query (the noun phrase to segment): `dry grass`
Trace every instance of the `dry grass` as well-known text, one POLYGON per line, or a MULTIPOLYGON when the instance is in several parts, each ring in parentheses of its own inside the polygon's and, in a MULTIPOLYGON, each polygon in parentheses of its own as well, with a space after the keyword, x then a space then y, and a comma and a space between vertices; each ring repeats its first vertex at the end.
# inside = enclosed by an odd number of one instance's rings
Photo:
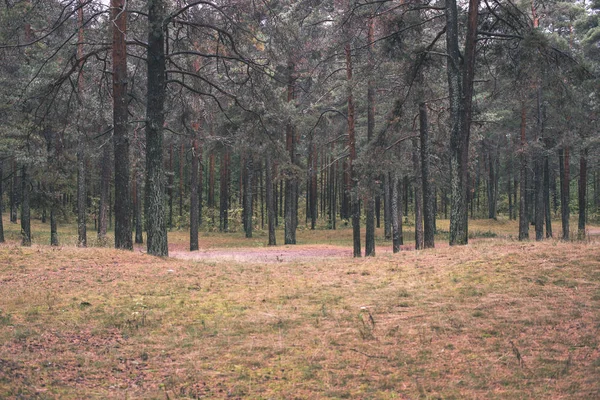
MULTIPOLYGON (((567 243, 556 241, 521 243, 505 238, 474 240, 469 246, 392 254, 381 252, 375 259, 326 258, 273 263, 204 261, 154 258, 140 253, 99 248, 79 249, 69 246, 55 248, 39 245, 23 249, 14 241, 0 247, 0 398, 249 398, 253 399, 334 398, 386 399, 443 398, 600 398, 600 247, 597 242, 567 243)), ((238 247, 249 242, 239 237, 211 234, 201 238, 212 247, 238 247)), ((470 229, 506 235, 516 226, 507 222, 485 225, 474 222, 470 229)), ((317 243, 332 232, 300 231, 299 242, 317 243)), ((176 233, 170 238, 175 247, 185 245, 186 233, 176 233)), ((349 235, 348 229, 335 234, 349 235)))

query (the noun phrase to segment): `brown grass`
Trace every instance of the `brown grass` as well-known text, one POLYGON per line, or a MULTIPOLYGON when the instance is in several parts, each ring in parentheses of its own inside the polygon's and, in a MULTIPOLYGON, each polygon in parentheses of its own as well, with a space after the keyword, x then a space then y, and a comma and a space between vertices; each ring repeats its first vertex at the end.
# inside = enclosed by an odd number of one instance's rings
MULTIPOLYGON (((161 259, 139 253, 99 248, 80 249, 70 246, 51 248, 42 244, 23 249, 14 241, 0 247, 0 398, 227 398, 274 399, 355 398, 360 399, 471 398, 600 398, 600 248, 597 242, 569 243, 554 241, 521 243, 505 238, 475 240, 469 246, 405 252, 395 255, 381 251, 375 259, 353 259, 348 256, 299 258, 277 262, 161 259)), ((322 239, 329 231, 300 231, 297 249, 314 249, 319 241, 336 248, 322 239)), ((202 238, 214 247, 239 247, 248 241, 239 237, 212 234, 202 238)), ((504 236, 516 226, 508 222, 489 225, 472 223, 471 230, 492 231, 504 236)), ((178 232, 169 239, 182 251, 187 234, 178 232)), ((335 234, 348 235, 347 229, 335 234)))

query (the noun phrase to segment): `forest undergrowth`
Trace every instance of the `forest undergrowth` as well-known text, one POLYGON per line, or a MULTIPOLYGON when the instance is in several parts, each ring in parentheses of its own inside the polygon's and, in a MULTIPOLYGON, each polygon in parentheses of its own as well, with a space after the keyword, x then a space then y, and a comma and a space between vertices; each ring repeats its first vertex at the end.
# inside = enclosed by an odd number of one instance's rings
MULTIPOLYGON (((468 246, 448 247, 440 236, 436 250, 405 250, 396 255, 384 250, 389 244, 379 239, 377 258, 352 259, 350 229, 338 230, 332 243, 326 240, 331 231, 299 231, 297 246, 281 246, 279 251, 307 249, 317 255, 260 262, 256 259, 164 259, 145 255, 141 246, 132 252, 96 247, 84 249, 67 244, 55 248, 39 243, 23 248, 9 231, 9 242, 0 246, 0 398, 61 398, 228 398, 275 399, 358 398, 362 399, 471 398, 600 398, 600 243, 593 235, 583 242, 519 242, 508 235, 516 231, 516 222, 472 221, 471 232, 478 233, 468 246), (318 247, 347 250, 326 258, 314 253, 318 247)), ((260 234, 254 239, 243 239, 241 235, 212 233, 201 236, 200 248, 248 248, 249 253, 263 246, 260 234)), ((169 238, 174 252, 183 252, 186 232, 176 232, 169 238)), ((41 226, 34 226, 34 239, 41 236, 41 226)))

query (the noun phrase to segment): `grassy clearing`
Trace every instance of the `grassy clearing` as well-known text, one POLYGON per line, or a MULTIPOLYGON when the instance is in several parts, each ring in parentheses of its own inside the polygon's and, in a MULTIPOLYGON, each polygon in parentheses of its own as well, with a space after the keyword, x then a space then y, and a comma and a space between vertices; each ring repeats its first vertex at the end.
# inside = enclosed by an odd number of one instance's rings
MULTIPOLYGON (((0 247, 0 398, 248 398, 255 399, 332 398, 391 399, 420 398, 600 398, 600 247, 597 242, 565 243, 557 241, 520 243, 505 237, 515 226, 501 221, 497 226, 471 224, 482 232, 493 231, 498 238, 475 240, 470 246, 393 254, 382 253, 374 259, 326 258, 321 260, 274 263, 199 262, 190 260, 152 258, 141 253, 99 248, 79 249, 70 246, 21 248, 14 241, 0 247)), ((214 247, 249 245, 240 237, 210 235, 214 247)), ((300 232, 301 243, 317 243, 328 231, 300 232)), ((186 233, 176 233, 170 238, 175 246, 184 246, 186 233)), ((344 229, 335 234, 350 235, 344 229)))

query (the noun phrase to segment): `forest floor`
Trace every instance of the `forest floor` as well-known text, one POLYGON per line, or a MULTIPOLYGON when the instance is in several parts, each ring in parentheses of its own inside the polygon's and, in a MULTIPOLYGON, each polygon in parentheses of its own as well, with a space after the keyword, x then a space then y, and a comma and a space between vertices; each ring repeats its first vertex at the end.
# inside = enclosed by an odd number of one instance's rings
MULTIPOLYGON (((200 252, 186 253, 187 232, 173 232, 170 237, 172 259, 149 257, 140 246, 132 252, 96 247, 81 249, 69 244, 74 227, 62 227, 63 246, 55 248, 36 242, 30 249, 18 246, 16 225, 4 224, 10 241, 0 246, 0 398, 156 398, 333 399, 524 398, 600 398, 600 239, 593 235, 599 228, 591 227, 586 241, 517 242, 514 238, 516 222, 471 221, 472 240, 468 246, 450 247, 444 243, 445 221, 440 221, 441 232, 436 249, 390 253, 390 243, 379 239, 376 258, 351 258, 350 229, 297 232, 299 245, 267 248, 265 232, 258 232, 252 240, 238 234, 202 233, 200 252)), ((45 226, 35 223, 33 238, 45 243, 45 226)))

